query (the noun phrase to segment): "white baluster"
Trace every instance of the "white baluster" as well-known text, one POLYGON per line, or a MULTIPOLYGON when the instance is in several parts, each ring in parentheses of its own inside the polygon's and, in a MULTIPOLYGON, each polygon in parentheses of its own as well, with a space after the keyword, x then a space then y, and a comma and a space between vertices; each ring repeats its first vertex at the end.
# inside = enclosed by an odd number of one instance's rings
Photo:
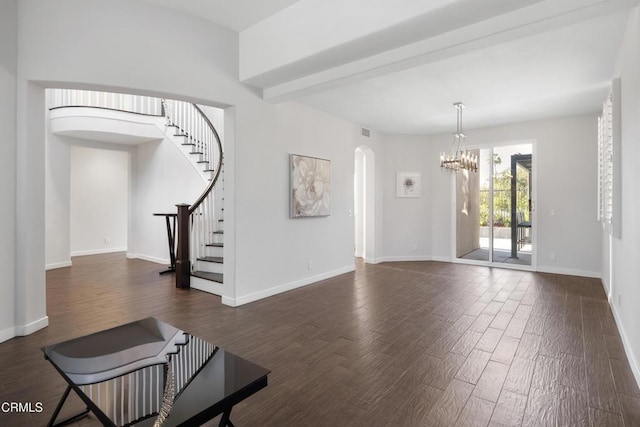
POLYGON ((117 422, 117 379, 116 377, 113 381, 113 398, 112 402, 113 410, 113 420, 117 422))

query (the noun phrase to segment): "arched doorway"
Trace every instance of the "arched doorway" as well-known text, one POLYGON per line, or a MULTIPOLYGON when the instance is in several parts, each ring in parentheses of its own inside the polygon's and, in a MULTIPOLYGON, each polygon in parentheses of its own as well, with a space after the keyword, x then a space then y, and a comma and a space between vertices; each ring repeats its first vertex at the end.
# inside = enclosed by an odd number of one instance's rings
POLYGON ((356 148, 355 153, 354 178, 354 198, 355 220, 355 256, 363 258, 365 262, 375 262, 375 155, 372 149, 364 145, 356 148))

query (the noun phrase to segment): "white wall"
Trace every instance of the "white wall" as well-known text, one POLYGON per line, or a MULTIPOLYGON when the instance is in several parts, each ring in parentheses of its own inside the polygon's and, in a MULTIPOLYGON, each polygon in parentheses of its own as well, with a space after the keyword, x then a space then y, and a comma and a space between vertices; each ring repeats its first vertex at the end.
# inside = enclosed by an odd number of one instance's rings
POLYGON ((129 187, 129 155, 125 152, 84 147, 73 145, 70 150, 70 246, 71 256, 85 255, 127 250, 127 234, 129 187))
MULTIPOLYGON (((128 187, 125 194, 129 196, 126 201, 127 209, 127 224, 124 230, 128 230, 128 235, 121 246, 116 246, 112 243, 106 247, 103 240, 95 239, 94 248, 86 250, 103 252, 112 249, 124 250, 127 246, 127 242, 131 242, 131 237, 134 211, 132 199, 135 186, 135 161, 137 153, 137 146, 118 144, 61 136, 50 132, 48 118, 44 120, 47 127, 45 139, 45 263, 47 269, 70 266, 72 252, 82 252, 82 249, 71 249, 71 242, 72 226, 71 213, 71 147, 79 147, 89 151, 94 150, 98 152, 115 151, 115 156, 123 156, 128 157, 129 168, 127 172, 129 178, 128 187)), ((91 159, 100 163, 101 157, 91 159)), ((106 159, 113 157, 107 153, 106 159)), ((72 255, 82 255, 78 253, 72 255)))
POLYGON ((128 250, 128 257, 144 259, 165 264, 169 263, 164 217, 153 217, 154 212, 176 212, 175 203, 194 202, 207 185, 174 142, 168 138, 160 142, 150 142, 138 145, 117 144, 62 136, 51 133, 48 129, 46 136, 46 219, 45 223, 46 261, 47 268, 65 267, 71 264, 70 255, 76 256, 85 254, 128 250), (84 194, 82 190, 88 181, 84 174, 102 171, 110 177, 120 177, 117 181, 104 182, 112 192, 119 188, 109 209, 119 206, 118 215, 104 215, 106 211, 102 205, 108 201, 103 196, 93 201, 94 196, 91 192, 84 194), (90 201, 87 208, 99 211, 91 214, 73 212, 77 219, 70 218, 71 186, 77 190, 75 196, 81 206, 90 201), (70 150, 76 153, 75 176, 71 182, 70 150), (111 243, 105 244, 104 237, 110 237, 111 243), (125 159, 128 169, 123 172, 125 159), (87 170, 81 170, 85 161, 87 170), (90 155, 100 152, 104 155, 90 155))
MULTIPOLYGON (((596 114, 468 130, 469 142, 475 145, 536 140, 535 152, 537 171, 537 231, 538 270, 600 277, 600 230, 595 219, 597 172, 596 167, 596 114), (556 254, 555 262, 548 259, 551 252, 556 254), (576 160, 567 163, 568 158, 576 160), (553 208, 555 215, 550 215, 553 208)), ((452 175, 440 169, 438 162, 439 152, 450 150, 451 134, 429 136, 431 137, 386 135, 384 151, 385 167, 384 174, 385 223, 384 234, 384 259, 423 259, 450 260, 452 252, 452 175), (423 174, 423 196, 418 199, 399 199, 395 197, 396 173, 401 171, 417 171, 423 174), (418 251, 412 250, 417 243, 418 251)))
POLYGON ((70 218, 70 144, 66 138, 62 138, 49 132, 49 119, 46 123, 47 129, 45 147, 45 257, 46 269, 65 267, 71 265, 70 227, 71 223, 70 218))
POLYGON ((382 187, 384 203, 383 259, 388 261, 399 260, 426 260, 432 258, 432 218, 433 192, 439 189, 434 185, 431 177, 432 165, 437 165, 437 158, 432 156, 433 148, 427 136, 417 136, 384 135, 384 152, 376 158, 382 163, 382 187), (396 176, 397 172, 422 172, 422 196, 418 198, 396 198, 396 176))
POLYGON ((153 216, 154 213, 173 213, 177 212, 176 204, 185 203, 193 203, 207 186, 201 177, 171 140, 167 139, 160 142, 149 142, 138 146, 136 152, 134 184, 135 188, 132 198, 132 217, 130 247, 128 249, 128 257, 145 259, 156 262, 169 264, 169 257, 165 218, 153 216))
POLYGON ((15 165, 16 155, 16 104, 17 54, 17 2, 13 0, 0 2, 0 95, 0 128, 3 132, 3 138, 0 144, 2 152, 0 159, 0 222, 6 231, 5 236, 0 241, 0 300, 0 343, 14 335, 15 317, 15 261, 16 221, 15 209, 16 173, 15 165))
MULTIPOLYGON (((620 239, 614 238, 612 242, 613 264, 611 268, 612 281, 611 285, 612 291, 611 305, 617 321, 636 380, 640 384, 640 312, 637 307, 637 303, 640 299, 640 287, 637 282, 640 275, 640 226, 640 201, 638 197, 638 186, 640 182, 640 169, 637 164, 640 154, 640 70, 640 9, 636 8, 630 16, 619 55, 616 74, 621 78, 622 100, 622 163, 622 234, 620 239)), ((609 260, 608 245, 603 245, 602 261, 605 265, 609 260)), ((602 239, 609 239, 607 235, 602 239)))
MULTIPOLYGON (((348 213, 353 210, 354 150, 360 140, 360 127, 296 103, 291 102, 275 105, 263 103, 248 116, 239 119, 238 127, 248 143, 243 143, 242 135, 236 149, 236 228, 237 260, 236 281, 237 303, 242 303, 311 282, 323 277, 353 270, 354 217, 348 213), (314 156, 331 160, 332 198, 331 216, 322 218, 289 219, 289 157, 290 153, 314 156), (313 268, 307 268, 310 260, 313 268)), ((225 242, 227 237, 227 213, 225 204, 225 242)))

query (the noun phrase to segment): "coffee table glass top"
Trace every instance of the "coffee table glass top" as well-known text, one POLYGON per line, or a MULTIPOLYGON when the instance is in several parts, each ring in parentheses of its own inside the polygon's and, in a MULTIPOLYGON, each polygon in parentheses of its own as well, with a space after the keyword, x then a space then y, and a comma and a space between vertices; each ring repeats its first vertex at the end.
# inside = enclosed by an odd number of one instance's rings
POLYGON ((229 415, 231 407, 267 385, 268 370, 154 318, 149 318, 83 337, 44 347, 43 351, 46 357, 103 423, 109 425, 153 425, 163 406, 169 415, 163 425, 169 426, 186 425, 197 425, 224 412, 229 415), (170 399, 166 398, 170 387, 170 399))

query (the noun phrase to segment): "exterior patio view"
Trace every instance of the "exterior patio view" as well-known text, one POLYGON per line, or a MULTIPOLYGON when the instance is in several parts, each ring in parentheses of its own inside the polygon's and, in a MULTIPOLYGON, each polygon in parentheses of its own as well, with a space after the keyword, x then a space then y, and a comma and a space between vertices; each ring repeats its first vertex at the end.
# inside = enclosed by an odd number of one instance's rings
POLYGON ((466 172, 456 177, 457 207, 456 213, 457 239, 456 257, 460 259, 509 264, 531 265, 533 245, 532 238, 532 152, 530 144, 518 145, 475 150, 480 159, 479 172, 475 174, 466 172))

